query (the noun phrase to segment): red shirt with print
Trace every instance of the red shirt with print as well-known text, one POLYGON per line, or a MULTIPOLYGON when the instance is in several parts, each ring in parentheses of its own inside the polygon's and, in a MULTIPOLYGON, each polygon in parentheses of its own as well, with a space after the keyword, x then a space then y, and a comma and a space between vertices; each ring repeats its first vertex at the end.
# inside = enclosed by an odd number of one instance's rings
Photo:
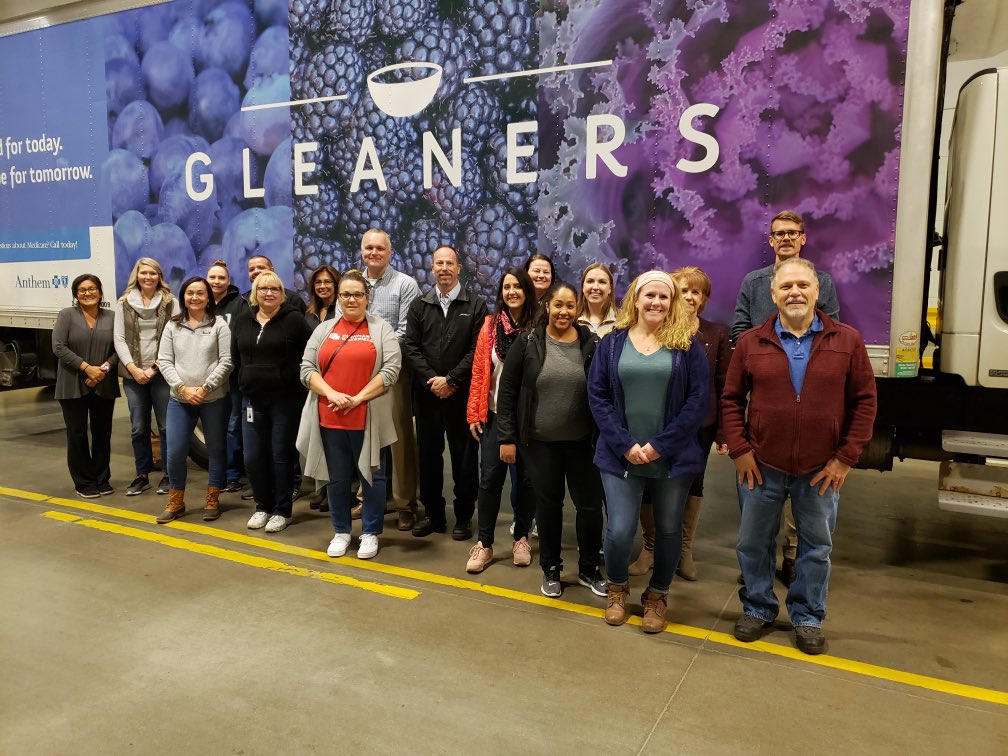
MULTIPOLYGON (((366 319, 358 324, 348 322, 341 317, 318 351, 318 362, 321 368, 328 366, 323 377, 326 383, 335 390, 352 396, 360 392, 371 379, 376 361, 376 351, 368 327, 366 319)), ((325 397, 319 397, 319 413, 320 425, 326 428, 350 430, 365 430, 367 406, 364 402, 345 415, 342 410, 331 410, 325 397)))

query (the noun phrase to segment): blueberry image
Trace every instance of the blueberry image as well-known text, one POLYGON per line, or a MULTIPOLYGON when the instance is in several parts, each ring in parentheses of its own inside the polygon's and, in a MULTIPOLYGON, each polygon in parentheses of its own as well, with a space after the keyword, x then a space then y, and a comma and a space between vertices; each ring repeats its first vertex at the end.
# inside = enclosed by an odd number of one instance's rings
POLYGON ((162 111, 171 109, 187 101, 194 73, 192 62, 188 55, 167 40, 152 46, 144 56, 141 66, 147 86, 150 101, 162 111))
POLYGON ((116 286, 117 296, 121 294, 128 281, 129 275, 136 260, 140 258, 145 239, 150 234, 151 226, 147 219, 142 213, 135 210, 129 210, 121 215, 113 226, 113 235, 115 252, 116 286))
POLYGON ((177 10, 174 4, 163 4, 133 11, 131 15, 135 18, 139 47, 141 54, 145 54, 156 44, 167 40, 174 24, 177 10))
POLYGON ((141 159, 131 151, 116 148, 111 150, 102 165, 101 172, 101 180, 108 189, 111 198, 113 221, 129 210, 143 210, 149 200, 149 186, 148 169, 141 159))
POLYGON ((131 42, 120 32, 106 34, 104 45, 106 62, 118 59, 123 59, 128 60, 139 66, 139 58, 135 50, 135 42, 131 42))
MULTIPOLYGON (((293 199, 293 172, 291 139, 289 138, 279 144, 268 161, 263 180, 263 187, 265 191, 264 201, 266 206, 281 205, 291 206, 293 199)), ((304 178, 304 183, 309 184, 314 183, 309 175, 304 178)))
MULTIPOLYGON (((208 143, 202 137, 180 134, 166 137, 159 145, 150 162, 150 177, 151 193, 155 198, 159 195, 162 183, 170 173, 182 170, 188 157, 195 152, 206 152, 210 149, 208 143)), ((194 184, 198 189, 201 184, 197 179, 194 184)), ((201 168, 197 173, 203 172, 201 168)))
POLYGON ((241 102, 239 88, 223 69, 212 67, 203 70, 195 79, 189 97, 189 125, 193 132, 212 142, 220 138, 230 117, 239 110, 241 102))
MULTIPOLYGON (((175 168, 165 179, 161 187, 158 203, 158 221, 162 223, 171 223, 181 228, 189 240, 194 251, 198 253, 209 244, 218 231, 218 202, 215 189, 207 199, 200 201, 193 200, 186 191, 184 166, 175 168)), ((200 186, 201 182, 194 175, 192 183, 196 186, 200 186)), ((193 174, 201 172, 197 166, 193 166, 193 174)))
POLYGON ((344 203, 342 193, 332 180, 317 181, 318 190, 316 194, 305 195, 296 197, 294 201, 295 214, 298 227, 306 234, 319 237, 327 237, 335 232, 341 220, 342 211, 348 207, 349 203, 344 203))
POLYGON ((120 57, 105 61, 106 102, 108 113, 112 115, 118 114, 128 104, 134 100, 146 100, 146 91, 143 73, 135 60, 120 57))
POLYGON ((343 226, 346 237, 350 240, 360 240, 368 229, 379 227, 387 231, 392 237, 396 237, 403 218, 402 211, 389 193, 380 191, 374 181, 361 184, 357 192, 348 194, 343 214, 343 226))
POLYGON ((223 135, 225 137, 243 138, 243 115, 240 110, 229 118, 224 130, 223 135))
POLYGON ((483 83, 465 85, 446 105, 443 115, 437 120, 434 132, 440 143, 449 145, 451 132, 455 128, 461 128, 463 143, 472 152, 482 149, 488 139, 499 132, 503 121, 503 111, 495 94, 483 83))
POLYGON ((317 135, 334 134, 339 130, 341 122, 350 119, 360 100, 361 90, 366 73, 359 54, 352 44, 339 43, 328 45, 311 56, 296 72, 297 77, 292 84, 294 94, 299 99, 305 99, 338 95, 347 95, 347 99, 307 105, 303 108, 311 120, 308 127, 317 135))
POLYGON ((177 293, 180 285, 188 276, 204 273, 199 270, 189 239, 179 227, 170 223, 159 223, 151 228, 150 233, 146 235, 141 251, 141 256, 155 258, 161 265, 165 274, 165 279, 172 291, 177 293))
POLYGON ((468 25, 476 37, 480 59, 480 73, 485 75, 518 71, 533 67, 529 62, 534 59, 534 51, 537 47, 538 38, 533 32, 535 10, 530 0, 482 0, 470 7, 466 14, 468 25))
MULTIPOLYGON (((415 29, 422 27, 432 15, 436 4, 435 0, 377 0, 378 27, 384 35, 401 37, 406 35, 415 29)), ((373 68, 368 70, 377 70, 373 68)))
POLYGON ((157 203, 148 203, 143 209, 142 213, 147 220, 149 224, 154 225, 158 224, 158 207, 157 203))
POLYGON ((274 262, 275 271, 281 279, 288 290, 298 290, 294 285, 295 279, 293 257, 293 236, 289 234, 285 236, 279 236, 266 241, 259 249, 258 253, 264 255, 274 262))
MULTIPOLYGON (((276 107, 259 110, 241 112, 242 135, 246 142, 259 156, 270 156, 279 143, 290 135, 290 107, 276 107)), ((259 80, 247 93, 242 103, 242 107, 259 104, 289 101, 291 99, 290 78, 286 75, 272 75, 259 80)))
POLYGON ((164 123, 163 138, 167 138, 173 136, 190 136, 190 130, 187 120, 176 116, 164 123))
MULTIPOLYGON (((293 239, 294 227, 293 212, 289 207, 276 206, 269 208, 253 208, 244 211, 231 220, 224 232, 222 242, 222 256, 231 271, 246 271, 248 259, 257 254, 264 254, 260 250, 270 242, 277 239, 289 241, 293 239)), ((293 265, 292 256, 288 256, 286 260, 273 259, 278 275, 286 282, 293 280, 293 265)))
MULTIPOLYGON (((232 202, 240 208, 251 201, 244 198, 243 159, 243 151, 248 145, 240 138, 225 136, 211 145, 207 154, 211 159, 210 171, 214 177, 216 190, 222 205, 227 201, 232 202)), ((253 152, 250 156, 249 167, 249 185, 254 188, 262 186, 262 175, 258 161, 253 152)), ((223 216, 221 225, 226 227, 223 216)))
POLYGON ((436 166, 432 169, 432 186, 425 193, 444 223, 462 227, 473 216, 483 200, 483 183, 477 159, 470 154, 462 158, 461 183, 457 187, 452 184, 440 167, 436 166))
POLYGON ((254 0, 254 14, 261 28, 277 25, 286 27, 288 20, 288 4, 287 0, 254 0))
POLYGON ((244 87, 249 88, 255 85, 260 79, 275 74, 288 75, 290 70, 289 36, 285 26, 272 26, 263 31, 253 46, 250 55, 249 63, 244 78, 244 87))
POLYGON ((162 137, 164 126, 160 115, 154 106, 144 100, 135 100, 124 107, 117 118, 113 132, 112 146, 129 150, 141 158, 149 158, 156 149, 162 137))
MULTIPOLYGON (((397 48, 395 56, 396 61, 418 61, 439 64, 443 70, 442 81, 437 95, 437 99, 446 99, 458 91, 464 78, 474 74, 477 64, 476 40, 468 29, 457 26, 450 21, 444 20, 419 27, 412 31, 397 48)), ((399 70, 401 80, 415 80, 430 75, 427 69, 413 68, 399 70)))
POLYGON ((211 244, 204 248, 200 256, 200 262, 205 268, 209 268, 215 260, 221 259, 222 251, 222 246, 218 243, 211 244))
POLYGON ((458 248, 455 228, 446 225, 436 218, 422 218, 413 222, 405 232, 400 255, 403 272, 414 277, 423 289, 434 285, 434 279, 429 270, 430 259, 437 246, 448 245, 458 248))
MULTIPOLYGON (((527 220, 535 220, 538 189, 536 181, 528 183, 507 183, 507 140, 504 134, 498 134, 490 139, 487 150, 483 158, 485 173, 489 180, 489 186, 494 195, 506 203, 519 218, 527 220)), ((536 172, 538 164, 536 151, 531 157, 518 159, 516 167, 519 172, 536 172)), ((538 144, 537 134, 524 135, 519 144, 538 144)))
POLYGON ((340 271, 344 271, 359 264, 356 249, 338 240, 328 238, 324 239, 296 233, 294 238, 293 253, 294 266, 295 270, 294 283, 297 289, 303 291, 305 287, 305 282, 315 268, 324 263, 331 265, 340 271))
POLYGON ((320 39, 358 42, 370 34, 375 22, 375 0, 291 0, 288 13, 289 27, 293 33, 305 36, 313 35, 320 39))
MULTIPOLYGON (((120 35, 125 39, 130 48, 136 48, 139 36, 139 30, 136 20, 135 13, 124 12, 111 14, 99 17, 96 21, 100 24, 106 37, 120 35)), ((106 59, 112 59, 107 54, 106 59)))
POLYGON ((240 80, 247 64, 252 45, 255 38, 255 23, 249 8, 236 0, 229 0, 210 11, 205 17, 202 36, 197 57, 201 69, 212 66, 222 68, 236 81, 240 80))
POLYGON ((485 294, 494 294, 500 271, 511 265, 521 265, 532 251, 526 229, 504 204, 492 204, 482 206, 465 232, 463 249, 466 255, 466 266, 485 294))
POLYGON ((176 21, 169 34, 168 41, 184 52, 192 60, 196 60, 199 52, 203 30, 203 24, 198 16, 191 14, 186 14, 176 21))

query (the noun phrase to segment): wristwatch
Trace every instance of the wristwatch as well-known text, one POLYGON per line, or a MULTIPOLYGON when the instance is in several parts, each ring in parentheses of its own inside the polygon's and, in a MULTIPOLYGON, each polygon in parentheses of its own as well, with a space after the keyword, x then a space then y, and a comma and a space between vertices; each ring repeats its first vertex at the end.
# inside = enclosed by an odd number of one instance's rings
POLYGON ((107 374, 110 372, 110 367, 108 364, 104 364, 99 367, 100 370, 107 374))

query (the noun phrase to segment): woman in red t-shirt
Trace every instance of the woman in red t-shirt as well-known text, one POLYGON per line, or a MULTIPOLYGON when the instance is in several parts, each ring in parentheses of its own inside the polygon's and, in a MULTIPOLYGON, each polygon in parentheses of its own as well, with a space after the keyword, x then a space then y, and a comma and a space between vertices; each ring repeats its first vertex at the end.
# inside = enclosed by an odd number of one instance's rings
POLYGON ((390 326, 380 318, 367 315, 368 286, 360 271, 350 270, 340 279, 338 295, 343 314, 338 321, 324 321, 316 328, 308 342, 301 367, 301 380, 312 392, 305 406, 299 431, 298 448, 306 457, 305 473, 318 480, 328 480, 327 493, 331 519, 336 533, 326 552, 333 557, 344 556, 351 539, 351 482, 360 472, 363 488, 362 534, 357 558, 371 558, 378 553, 378 535, 382 532, 386 497, 386 481, 381 450, 396 440, 387 390, 398 380, 401 358, 398 342, 390 326))

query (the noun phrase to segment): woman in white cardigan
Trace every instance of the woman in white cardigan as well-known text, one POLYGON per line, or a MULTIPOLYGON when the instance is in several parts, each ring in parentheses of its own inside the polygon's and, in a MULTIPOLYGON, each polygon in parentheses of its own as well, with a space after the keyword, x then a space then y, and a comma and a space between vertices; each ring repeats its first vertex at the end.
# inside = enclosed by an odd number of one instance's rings
POLYGON ((395 332, 383 319, 366 314, 368 303, 368 285, 360 271, 350 270, 339 282, 339 299, 343 315, 336 321, 323 321, 314 331, 307 344, 300 370, 301 381, 310 391, 302 413, 297 442, 298 451, 305 457, 304 474, 318 481, 326 481, 330 515, 335 534, 327 550, 328 556, 339 557, 345 555, 351 539, 351 483, 359 474, 363 481, 362 537, 356 557, 366 559, 378 554, 378 537, 383 529, 386 489, 383 449, 396 441, 389 388, 399 379, 401 355, 395 332))

